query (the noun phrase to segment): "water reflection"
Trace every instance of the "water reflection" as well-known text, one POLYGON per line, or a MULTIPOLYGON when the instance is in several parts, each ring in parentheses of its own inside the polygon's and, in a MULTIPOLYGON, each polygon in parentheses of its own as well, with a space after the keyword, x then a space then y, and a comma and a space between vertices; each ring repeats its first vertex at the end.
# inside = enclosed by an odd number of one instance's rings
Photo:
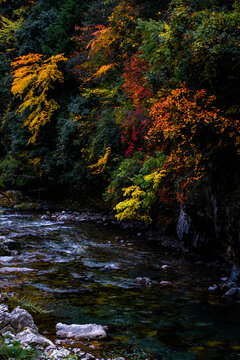
POLYGON ((240 359, 240 321, 239 305, 228 304, 216 294, 210 294, 206 288, 224 275, 220 270, 213 271, 207 267, 193 264, 176 252, 174 254, 156 244, 144 242, 127 233, 114 229, 87 224, 61 224, 47 220, 42 220, 39 214, 7 213, 0 215, 1 234, 18 239, 20 246, 20 254, 16 256, 0 257, 0 266, 29 267, 38 271, 34 273, 24 274, 18 273, 1 275, 14 290, 23 292, 25 296, 30 297, 46 309, 51 310, 51 314, 34 316, 41 331, 46 330, 51 334, 55 334, 55 322, 78 323, 97 323, 109 326, 110 337, 103 343, 94 344, 95 348, 108 353, 114 349, 119 352, 131 352, 133 348, 138 351, 137 358, 175 359, 240 359), (133 280, 137 277, 151 277, 153 286, 145 287, 137 287, 133 280), (174 286, 165 287, 158 285, 161 280, 173 282, 174 286), (116 266, 116 270, 108 270, 111 265, 116 266), (168 267, 162 268, 166 263, 168 267))

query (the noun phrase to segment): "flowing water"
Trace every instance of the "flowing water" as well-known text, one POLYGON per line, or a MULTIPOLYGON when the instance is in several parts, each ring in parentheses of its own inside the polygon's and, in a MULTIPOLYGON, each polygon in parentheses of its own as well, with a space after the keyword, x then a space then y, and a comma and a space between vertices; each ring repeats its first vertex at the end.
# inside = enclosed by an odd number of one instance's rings
POLYGON ((61 223, 41 219, 41 214, 29 213, 18 213, 7 211, 0 216, 1 234, 11 238, 17 235, 20 246, 20 254, 12 257, 0 257, 0 267, 29 267, 36 272, 0 274, 1 279, 9 284, 10 289, 22 296, 38 303, 43 309, 52 311, 44 315, 34 315, 34 319, 41 332, 48 331, 49 337, 54 337, 56 322, 84 324, 95 323, 109 326, 108 337, 105 341, 83 342, 83 346, 91 345, 92 353, 110 355, 114 353, 132 359, 188 360, 195 359, 240 359, 240 305, 228 302, 217 293, 207 291, 209 285, 219 282, 219 278, 225 275, 223 270, 194 264, 175 251, 167 250, 153 242, 147 242, 128 233, 108 227, 85 224, 61 223), (148 287, 137 287, 133 281, 137 277, 148 277, 152 279, 152 285, 148 287), (165 287, 158 283, 163 280, 174 282, 174 286, 165 287), (106 270, 105 265, 119 266, 120 270, 106 270), (162 269, 162 265, 169 265, 168 269, 162 269))

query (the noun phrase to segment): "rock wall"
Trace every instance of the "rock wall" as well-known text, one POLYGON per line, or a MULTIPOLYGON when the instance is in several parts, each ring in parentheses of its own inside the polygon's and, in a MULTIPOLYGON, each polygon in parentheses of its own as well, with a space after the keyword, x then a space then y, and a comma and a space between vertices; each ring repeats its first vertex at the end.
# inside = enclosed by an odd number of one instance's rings
POLYGON ((180 210, 177 225, 177 234, 181 246, 194 252, 207 261, 218 258, 223 258, 233 264, 232 279, 235 281, 240 281, 240 203, 235 191, 235 198, 231 197, 229 193, 223 191, 219 192, 213 192, 212 189, 206 187, 202 193, 198 192, 190 199, 186 203, 180 207, 180 210))

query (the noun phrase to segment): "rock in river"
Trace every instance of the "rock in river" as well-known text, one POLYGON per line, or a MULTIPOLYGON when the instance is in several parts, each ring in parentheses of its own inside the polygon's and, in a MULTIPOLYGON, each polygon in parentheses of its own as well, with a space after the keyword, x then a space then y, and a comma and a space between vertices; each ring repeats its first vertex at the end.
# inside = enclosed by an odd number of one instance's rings
POLYGON ((146 277, 138 277, 134 279, 134 283, 138 285, 147 286, 151 285, 151 279, 146 277))
POLYGON ((104 266, 103 270, 108 271, 120 270, 120 267, 118 265, 114 264, 108 264, 104 266))
POLYGON ((168 281, 162 281, 161 280, 160 285, 165 286, 174 286, 172 282, 168 281))
POLYGON ((70 325, 59 323, 56 326, 56 330, 57 330, 56 334, 58 338, 69 338, 78 340, 82 338, 94 339, 97 338, 105 338, 107 335, 105 331, 103 326, 94 324, 78 325, 74 324, 70 325))
POLYGON ((29 268, 12 267, 3 267, 1 268, 0 269, 0 273, 16 273, 14 272, 29 273, 34 272, 37 270, 29 268))

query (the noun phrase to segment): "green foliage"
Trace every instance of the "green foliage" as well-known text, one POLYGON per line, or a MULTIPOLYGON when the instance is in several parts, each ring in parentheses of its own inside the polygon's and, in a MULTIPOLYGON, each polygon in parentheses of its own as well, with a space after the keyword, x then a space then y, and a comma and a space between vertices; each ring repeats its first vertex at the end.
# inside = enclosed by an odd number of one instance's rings
POLYGON ((121 152, 121 148, 120 135, 119 130, 116 124, 115 118, 110 110, 105 110, 101 115, 100 121, 96 124, 96 128, 91 139, 90 152, 90 158, 96 158, 99 154, 99 149, 105 149, 110 146, 112 153, 118 154, 121 152))
POLYGON ((1 55, 0 53, 0 112, 2 113, 7 106, 7 104, 9 100, 9 85, 11 77, 10 74, 10 61, 7 55, 7 54, 2 53, 1 55))
POLYGON ((85 6, 83 1, 75 0, 66 0, 57 15, 56 19, 52 22, 51 22, 46 31, 46 36, 42 40, 41 48, 43 53, 49 55, 56 55, 60 53, 69 53, 74 46, 74 43, 72 39, 72 34, 75 26, 78 21, 79 24, 79 19, 82 11, 85 6))
POLYGON ((0 45, 3 45, 8 46, 12 44, 13 43, 15 39, 15 35, 16 31, 20 28, 23 22, 23 18, 21 16, 18 20, 14 21, 11 20, 6 17, 2 16, 1 16, 0 20, 1 24, 0 33, 0 45))
POLYGON ((42 10, 40 13, 38 5, 37 6, 26 20, 21 27, 16 33, 16 38, 18 42, 19 51, 18 52, 20 56, 30 53, 43 53, 42 45, 47 35, 48 27, 49 29, 50 24, 54 23, 57 16, 57 12, 55 8, 51 8, 48 10, 42 10), (38 36, 35 35, 38 34, 38 36))
POLYGON ((33 349, 24 349, 18 341, 8 341, 8 343, 5 343, 5 339, 9 339, 7 337, 5 338, 0 338, 0 349, 1 359, 6 360, 10 359, 21 360, 33 360, 38 358, 38 353, 33 349))
POLYGON ((152 217, 151 213, 155 206, 156 202, 158 202, 158 192, 161 185, 162 179, 166 174, 166 170, 162 170, 164 164, 166 160, 165 155, 161 153, 157 153, 155 158, 148 158, 143 164, 138 174, 135 175, 130 179, 133 185, 123 189, 124 193, 123 195, 126 199, 118 203, 115 208, 117 212, 116 218, 120 220, 127 219, 131 220, 134 219, 142 220, 148 222, 152 222, 152 217))
MULTIPOLYGON (((107 201, 111 201, 114 205, 121 200, 123 192, 122 189, 127 187, 132 184, 131 178, 136 174, 138 174, 141 168, 142 164, 143 157, 143 153, 135 153, 131 158, 127 158, 121 161, 112 174, 110 183, 107 189, 104 194, 104 199, 107 201)), ((117 159, 119 163, 119 159, 117 159)))
POLYGON ((172 5, 168 20, 162 21, 140 21, 139 25, 143 35, 143 44, 141 48, 143 52, 143 56, 149 61, 152 66, 148 76, 154 88, 173 86, 177 86, 184 81, 195 87, 202 87, 216 93, 217 97, 222 104, 223 97, 226 106, 233 106, 239 103, 235 94, 239 94, 240 73, 239 68, 240 48, 239 44, 240 38, 239 32, 240 16, 238 11, 230 11, 220 8, 214 11, 212 10, 209 1, 207 7, 204 6, 204 2, 194 8, 197 2, 187 4, 182 1, 174 1, 172 5))
POLYGON ((6 158, 1 161, 0 166, 1 178, 4 183, 6 186, 10 186, 12 183, 12 186, 22 187, 26 185, 30 182, 35 179, 35 178, 32 167, 30 165, 26 160, 24 156, 14 157, 10 155, 9 154, 6 158))

